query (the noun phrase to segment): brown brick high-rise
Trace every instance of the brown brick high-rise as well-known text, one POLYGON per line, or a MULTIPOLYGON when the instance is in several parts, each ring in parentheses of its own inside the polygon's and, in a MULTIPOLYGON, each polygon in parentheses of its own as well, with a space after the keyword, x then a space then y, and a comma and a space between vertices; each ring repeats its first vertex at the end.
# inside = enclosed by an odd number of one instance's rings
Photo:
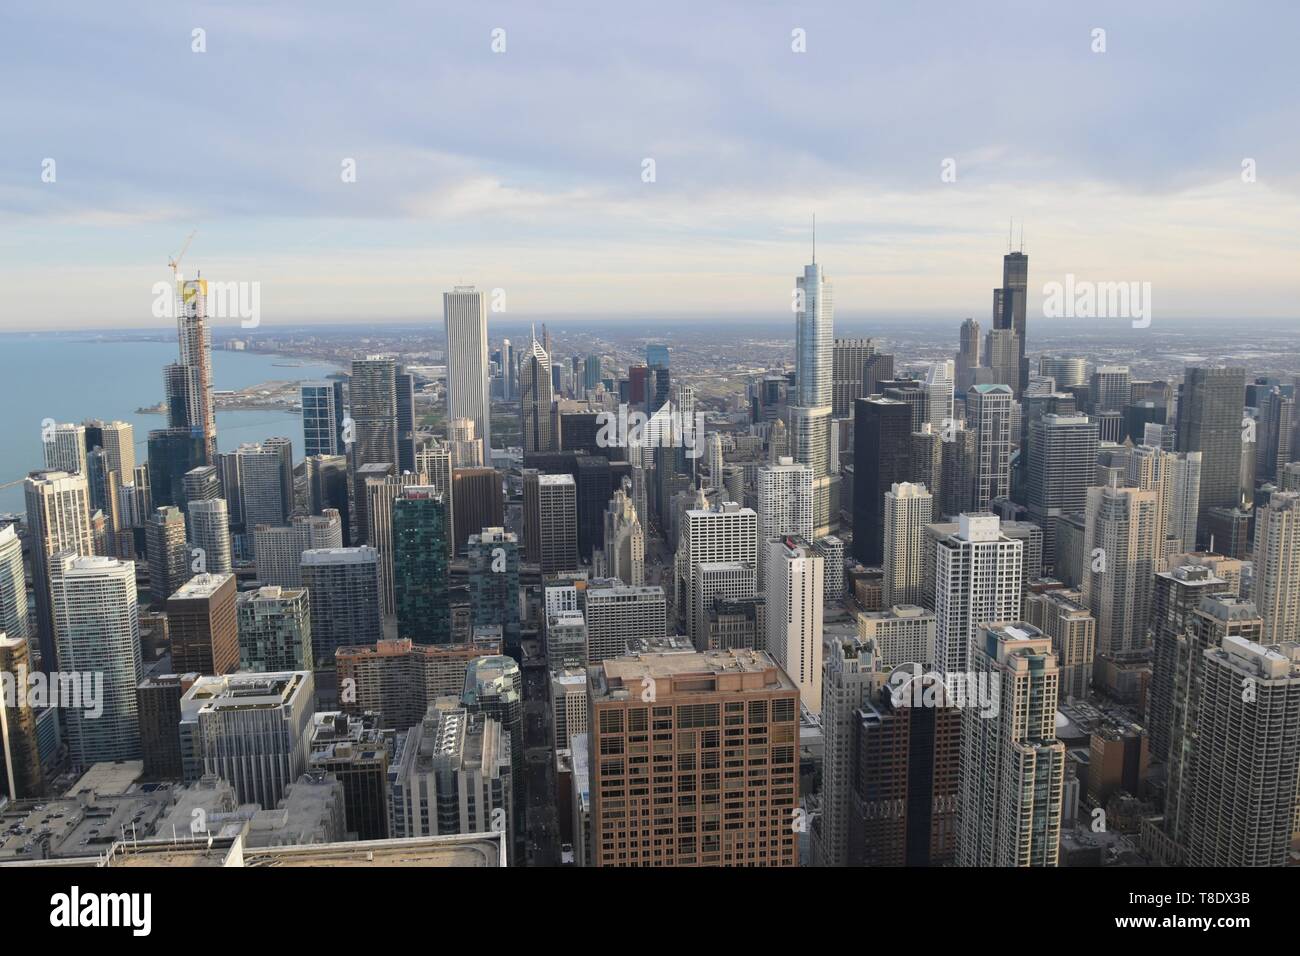
POLYGON ((588 669, 592 859, 595 866, 797 866, 800 819, 798 808, 799 689, 765 651, 733 650, 698 653, 651 653, 608 659, 588 669))

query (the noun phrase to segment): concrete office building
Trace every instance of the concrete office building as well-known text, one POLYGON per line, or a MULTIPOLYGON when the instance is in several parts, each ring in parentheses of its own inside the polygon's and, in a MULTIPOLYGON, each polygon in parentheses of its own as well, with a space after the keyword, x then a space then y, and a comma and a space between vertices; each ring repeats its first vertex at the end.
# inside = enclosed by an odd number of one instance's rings
POLYGON ((314 682, 310 671, 201 676, 181 699, 181 726, 182 754, 191 753, 199 773, 215 775, 233 785, 240 803, 256 803, 264 809, 275 809, 288 786, 299 778, 306 768, 308 736, 313 710, 314 682))

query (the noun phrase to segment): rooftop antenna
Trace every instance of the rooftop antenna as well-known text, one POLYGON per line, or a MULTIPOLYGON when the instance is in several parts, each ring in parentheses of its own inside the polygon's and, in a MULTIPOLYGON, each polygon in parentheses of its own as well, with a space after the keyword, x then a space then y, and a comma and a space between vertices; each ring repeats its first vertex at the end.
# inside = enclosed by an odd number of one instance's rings
POLYGON ((812 263, 814 266, 816 262, 815 253, 815 249, 816 241, 815 237, 816 229, 815 212, 812 217, 812 263))
POLYGON ((1013 217, 1009 218, 1008 243, 1008 253, 1012 252, 1012 247, 1013 239, 1012 241, 1013 229, 1013 217))
POLYGON ((1020 241, 1020 251, 1023 255, 1024 251, 1024 232, 1023 219, 1022 221, 1020 241))

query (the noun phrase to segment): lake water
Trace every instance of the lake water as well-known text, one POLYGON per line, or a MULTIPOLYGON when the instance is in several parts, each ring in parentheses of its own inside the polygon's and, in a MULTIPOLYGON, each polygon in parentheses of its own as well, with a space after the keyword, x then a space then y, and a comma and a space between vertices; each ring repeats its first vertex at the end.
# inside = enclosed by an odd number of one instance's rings
MULTIPOLYGON (((178 359, 176 343, 99 341, 58 336, 26 336, 4 335, 0 337, 0 485, 17 479, 44 465, 39 423, 45 418, 78 423, 86 419, 123 420, 134 424, 137 462, 147 459, 147 431, 167 426, 165 415, 136 415, 135 409, 154 405, 163 399, 162 368, 178 359)), ((213 384, 215 390, 233 390, 272 380, 318 380, 340 370, 335 365, 306 362, 300 367, 275 367, 276 362, 297 361, 269 354, 213 350, 213 384)), ((281 410, 269 410, 217 411, 218 444, 221 451, 232 450, 241 443, 276 436, 291 437, 297 459, 303 457, 301 416, 281 410)), ((22 484, 0 489, 0 512, 25 512, 22 484)))

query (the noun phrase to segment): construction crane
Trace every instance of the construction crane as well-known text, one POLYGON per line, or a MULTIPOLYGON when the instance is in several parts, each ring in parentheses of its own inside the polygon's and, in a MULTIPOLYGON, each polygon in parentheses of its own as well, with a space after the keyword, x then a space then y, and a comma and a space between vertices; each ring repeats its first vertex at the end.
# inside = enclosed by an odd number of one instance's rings
POLYGON ((197 231, 193 230, 187 237, 179 253, 174 257, 169 259, 168 264, 173 272, 175 278, 179 280, 181 277, 178 271, 180 263, 197 231))

